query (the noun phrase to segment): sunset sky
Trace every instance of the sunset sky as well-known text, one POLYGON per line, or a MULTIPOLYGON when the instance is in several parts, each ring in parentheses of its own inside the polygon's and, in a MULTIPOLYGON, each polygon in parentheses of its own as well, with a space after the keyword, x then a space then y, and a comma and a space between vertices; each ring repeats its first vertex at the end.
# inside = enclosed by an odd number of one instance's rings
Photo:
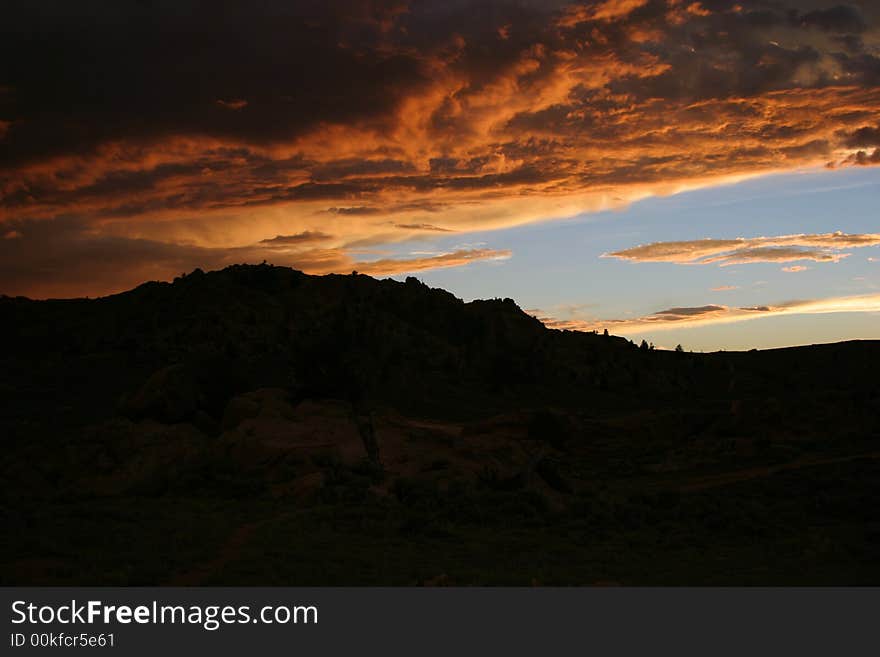
POLYGON ((0 293, 38 298, 106 295, 189 271, 264 260, 314 273, 358 271, 380 277, 413 275, 465 298, 510 297, 551 326, 613 333, 667 347, 743 349, 880 336, 880 3, 875 1, 763 0, 442 1, 168 2, 79 2, 30 0, 4 3, 0 41, 0 293))

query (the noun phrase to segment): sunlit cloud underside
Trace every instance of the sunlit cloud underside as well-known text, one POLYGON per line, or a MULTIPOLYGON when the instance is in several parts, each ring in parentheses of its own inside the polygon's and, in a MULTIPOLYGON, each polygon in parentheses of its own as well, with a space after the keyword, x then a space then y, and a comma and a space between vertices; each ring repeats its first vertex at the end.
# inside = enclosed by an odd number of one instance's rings
POLYGON ((315 273, 359 269, 385 275, 508 257, 504 250, 456 250, 425 257, 388 258, 381 247, 422 237, 498 229, 626 205, 640 199, 807 167, 870 166, 880 161, 880 64, 876 4, 861 1, 848 8, 822 2, 632 0, 595 2, 369 3, 356 2, 235 9, 194 6, 171 12, 143 3, 122 4, 100 22, 72 10, 62 17, 34 2, 15 8, 1 29, 6 66, 0 84, 0 237, 0 288, 6 293, 51 296, 103 294, 194 268, 265 260, 315 273), (34 34, 57 46, 34 52, 34 34))

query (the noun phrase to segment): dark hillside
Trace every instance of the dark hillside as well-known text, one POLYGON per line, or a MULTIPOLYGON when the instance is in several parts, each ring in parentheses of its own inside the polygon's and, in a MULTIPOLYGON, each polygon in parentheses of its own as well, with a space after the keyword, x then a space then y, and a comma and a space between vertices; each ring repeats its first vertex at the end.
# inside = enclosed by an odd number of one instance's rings
POLYGON ((102 299, 50 300, 0 298, 0 391, 4 400, 1 510, 7 538, 0 553, 0 581, 5 584, 96 583, 336 584, 341 583, 517 583, 578 584, 609 580, 626 583, 879 583, 880 531, 880 342, 857 342, 742 353, 695 354, 642 350, 622 338, 549 330, 508 299, 467 303, 411 278, 404 283, 358 275, 313 276, 264 264, 191 274, 102 299))

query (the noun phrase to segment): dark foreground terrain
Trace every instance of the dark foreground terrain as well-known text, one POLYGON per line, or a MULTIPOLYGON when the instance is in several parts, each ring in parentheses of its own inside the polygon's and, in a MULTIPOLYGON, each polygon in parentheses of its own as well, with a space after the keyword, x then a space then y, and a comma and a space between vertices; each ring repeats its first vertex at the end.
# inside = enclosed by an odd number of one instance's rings
POLYGON ((36 301, 0 298, 2 418, 0 584, 627 584, 880 584, 880 342, 857 342, 747 353, 692 354, 643 350, 621 338, 548 330, 507 299, 464 303, 442 290, 357 275, 316 277, 264 264, 193 273, 170 284, 150 282, 130 292, 97 300, 36 301))

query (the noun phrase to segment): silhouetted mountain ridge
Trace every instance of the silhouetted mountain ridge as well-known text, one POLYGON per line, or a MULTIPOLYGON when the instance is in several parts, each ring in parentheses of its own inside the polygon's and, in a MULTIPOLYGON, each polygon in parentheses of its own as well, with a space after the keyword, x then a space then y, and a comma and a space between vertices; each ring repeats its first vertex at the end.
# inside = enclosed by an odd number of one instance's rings
POLYGON ((701 354, 647 350, 618 337, 547 329, 509 299, 467 302, 411 278, 401 282, 356 275, 311 276, 283 267, 239 265, 208 273, 197 270, 170 283, 146 283, 131 291, 99 299, 47 300, 0 298, 0 392, 4 396, 1 513, 11 539, 0 554, 3 583, 386 583, 585 583, 609 579, 648 583, 880 581, 876 554, 880 502, 880 341, 854 342, 766 351, 701 354))
MULTIPOLYGON (((464 303, 447 292, 430 288, 411 277, 404 283, 358 275, 308 276, 293 269, 267 266, 236 266, 206 274, 198 270, 171 283, 147 283, 129 292, 98 299, 34 301, 6 298, 1 303, 5 344, 16 344, 13 362, 39 362, 53 368, 63 360, 68 371, 78 361, 105 358, 118 366, 123 382, 171 364, 192 362, 201 369, 221 369, 241 380, 235 385, 253 388, 267 385, 300 386, 312 393, 350 398, 376 397, 396 403, 410 397, 450 394, 476 387, 495 391, 520 384, 545 383, 559 368, 548 369, 551 360, 562 357, 551 330, 521 311, 511 299, 464 303)), ((627 350, 629 345, 620 339, 604 340, 602 350, 627 350)), ((597 336, 582 335, 579 342, 598 348, 597 336)))

